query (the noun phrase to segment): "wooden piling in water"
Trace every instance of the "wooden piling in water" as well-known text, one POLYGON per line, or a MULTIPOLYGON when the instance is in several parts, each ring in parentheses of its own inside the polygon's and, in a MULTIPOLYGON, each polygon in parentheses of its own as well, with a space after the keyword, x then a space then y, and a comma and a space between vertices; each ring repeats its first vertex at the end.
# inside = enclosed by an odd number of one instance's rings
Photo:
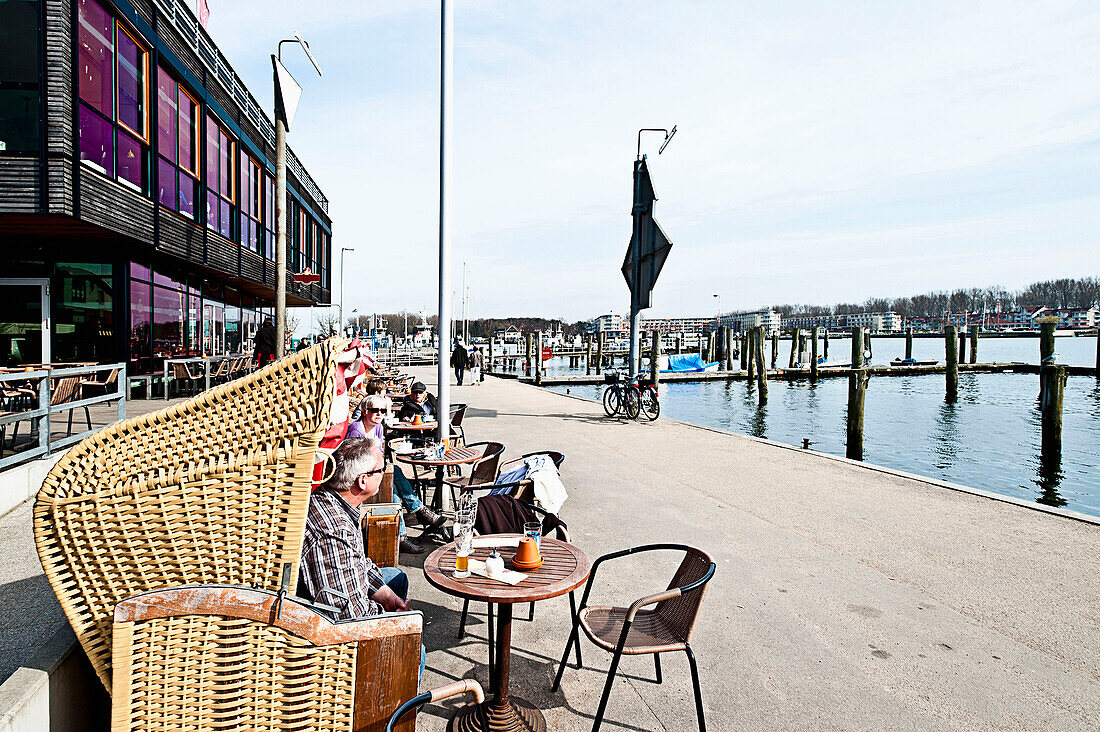
POLYGON ((756 374, 757 382, 758 404, 762 405, 767 403, 767 374, 764 355, 764 349, 766 338, 765 326, 759 326, 756 330, 756 347, 755 351, 757 372, 756 374))
POLYGON ((597 333, 597 355, 595 367, 595 373, 599 376, 602 372, 603 353, 604 345, 604 335, 602 331, 597 333))
POLYGON ((586 345, 585 355, 586 375, 591 375, 592 371, 591 354, 592 356, 592 335, 587 335, 585 341, 585 347, 586 345))
POLYGON ((755 362, 756 358, 755 351, 755 340, 756 332, 754 328, 745 332, 744 337, 745 351, 744 355, 747 372, 747 381, 750 383, 755 380, 755 362))
POLYGON ((846 458, 863 461, 863 437, 865 398, 867 382, 867 376, 863 368, 853 369, 849 376, 846 435, 846 458))
POLYGON ((970 339, 969 354, 969 363, 973 364, 977 363, 978 351, 979 329, 979 325, 972 325, 970 328, 969 341, 970 339))
POLYGON ((807 330, 799 329, 799 350, 798 363, 803 365, 804 368, 808 360, 807 348, 808 334, 807 330))
POLYGON ((864 329, 861 327, 851 327, 851 369, 855 370, 863 367, 864 361, 864 346, 863 341, 864 329))
POLYGON ((1041 428, 1042 428, 1041 449, 1044 456, 1048 458, 1060 456, 1061 444, 1064 387, 1066 379, 1066 367, 1048 363, 1042 366, 1040 370, 1041 389, 1040 394, 1041 428))
MULTIPOLYGON (((771 340, 771 367, 773 370, 777 368, 778 350, 779 350, 778 345, 779 336, 778 329, 772 333, 771 340)), ((1098 350, 1098 359, 1100 359, 1100 350, 1098 350)))
POLYGON ((864 339, 863 346, 865 355, 864 358, 864 363, 869 365, 870 360, 873 356, 873 352, 871 338, 871 329, 865 326, 863 338, 864 339))
POLYGON ((797 353, 799 334, 799 329, 796 328, 791 330, 791 348, 789 360, 789 368, 794 369, 797 359, 797 353))
POLYGON ((905 352, 904 359, 911 359, 913 351, 913 338, 914 330, 912 326, 906 328, 905 335, 905 352))
POLYGON ((1055 331, 1059 320, 1055 317, 1046 317, 1037 319, 1040 325, 1040 365, 1053 357, 1055 350, 1055 331))
POLYGON ((712 331, 709 335, 707 341, 707 352, 705 360, 709 362, 715 361, 716 345, 716 332, 712 331))
POLYGON ((944 330, 945 338, 946 389, 945 400, 948 403, 955 403, 958 398, 958 350, 956 332, 956 326, 947 325, 944 330))
MULTIPOLYGON (((727 371, 732 371, 734 362, 733 349, 731 348, 727 350, 725 362, 724 366, 727 371)), ((734 338, 733 331, 733 327, 725 327, 727 342, 732 343, 734 338)))
POLYGON ((525 346, 526 346, 525 357, 524 376, 531 376, 532 361, 531 357, 533 345, 534 334, 529 332, 526 334, 525 346))
POLYGON ((487 363, 488 369, 487 369, 490 373, 493 372, 494 352, 494 338, 490 336, 488 346, 488 359, 487 363))
POLYGON ((810 372, 811 379, 816 379, 818 375, 818 347, 819 327, 814 325, 811 330, 811 349, 810 372))
POLYGON ((828 327, 826 327, 823 334, 823 357, 827 362, 829 357, 829 334, 828 327))
POLYGON ((535 383, 541 385, 543 377, 542 344, 543 342, 543 334, 540 330, 536 335, 534 352, 535 376, 535 383))
POLYGON ((965 326, 960 326, 958 329, 958 363, 966 363, 966 330, 965 326))

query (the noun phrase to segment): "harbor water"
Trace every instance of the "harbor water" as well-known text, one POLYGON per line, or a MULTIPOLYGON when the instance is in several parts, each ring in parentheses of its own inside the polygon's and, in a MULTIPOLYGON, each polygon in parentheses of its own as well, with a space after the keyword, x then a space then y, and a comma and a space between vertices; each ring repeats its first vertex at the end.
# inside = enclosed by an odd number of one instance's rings
MULTIPOLYGON (((872 377, 865 398, 864 461, 1026 500, 1100 516, 1100 379, 1083 376, 1069 376, 1065 389, 1061 461, 1045 461, 1041 456, 1037 374, 959 374, 959 402, 944 403, 944 375, 872 377)), ((812 449, 843 456, 845 449, 847 378, 826 378, 813 383, 807 380, 769 382, 769 403, 759 408, 755 386, 744 381, 718 381, 662 384, 660 390, 662 416, 799 446, 808 438, 812 449)), ((1037 362, 1038 339, 991 338, 980 341, 979 361, 1037 362)), ((1096 338, 1057 338, 1056 349, 1061 363, 1091 367, 1095 362, 1096 338)), ((872 363, 883 364, 904 353, 904 339, 874 337, 872 363)), ((943 360, 943 339, 915 339, 913 357, 943 360)), ((577 385, 550 389, 599 400, 603 386, 577 385)), ((849 340, 830 340, 830 358, 838 360, 850 354, 849 340)), ((584 373, 584 369, 568 369, 564 357, 548 361, 548 374, 584 373)), ((790 340, 780 342, 779 363, 785 366, 790 340)))

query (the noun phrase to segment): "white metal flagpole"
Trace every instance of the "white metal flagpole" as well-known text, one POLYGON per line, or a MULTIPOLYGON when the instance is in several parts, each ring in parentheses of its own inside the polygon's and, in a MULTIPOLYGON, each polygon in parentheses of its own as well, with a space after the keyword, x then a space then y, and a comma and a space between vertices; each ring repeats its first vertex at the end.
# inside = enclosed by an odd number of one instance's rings
POLYGON ((449 336, 451 328, 451 204, 450 189, 452 132, 453 116, 452 110, 453 56, 453 0, 441 0, 440 148, 439 245, 439 276, 438 299, 439 321, 437 326, 438 338, 438 389, 437 400, 438 438, 441 443, 449 437, 450 386, 449 377, 449 336))

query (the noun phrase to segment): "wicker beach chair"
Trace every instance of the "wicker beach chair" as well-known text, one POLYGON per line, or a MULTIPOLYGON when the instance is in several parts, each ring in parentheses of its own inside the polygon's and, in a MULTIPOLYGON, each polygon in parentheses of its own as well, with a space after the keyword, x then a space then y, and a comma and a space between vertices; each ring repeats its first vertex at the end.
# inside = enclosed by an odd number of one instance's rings
POLYGON ((697 666, 690 642, 700 607, 716 566, 708 554, 693 547, 677 544, 652 544, 603 555, 594 562, 581 600, 579 612, 574 614, 572 630, 551 689, 556 692, 559 687, 572 645, 580 642, 579 629, 596 645, 614 653, 592 729, 597 732, 601 725, 618 666, 622 655, 653 654, 657 684, 663 681, 660 659, 660 653, 683 651, 687 655, 695 698, 697 722, 700 732, 705 732, 706 728, 697 666), (611 606, 591 606, 587 604, 597 571, 604 562, 630 555, 660 550, 682 551, 683 558, 672 578, 667 590, 640 598, 627 607, 611 606))
POLYGON ((35 541, 44 571, 76 635, 105 686, 111 683, 111 622, 116 603, 135 594, 181 585, 218 583, 278 590, 284 565, 290 564, 290 586, 295 588, 315 453, 328 424, 335 390, 336 359, 344 342, 330 340, 166 409, 113 424, 78 443, 51 469, 38 493, 34 509, 35 541))
MULTIPOLYGON (((416 694, 423 617, 420 612, 392 613, 359 621, 333 623, 307 603, 284 594, 222 585, 196 585, 145 593, 120 602, 114 611, 112 732, 199 732, 205 730, 278 730, 285 732, 381 731, 402 702, 416 694)), ((412 715, 396 729, 412 732, 416 724, 412 715)))

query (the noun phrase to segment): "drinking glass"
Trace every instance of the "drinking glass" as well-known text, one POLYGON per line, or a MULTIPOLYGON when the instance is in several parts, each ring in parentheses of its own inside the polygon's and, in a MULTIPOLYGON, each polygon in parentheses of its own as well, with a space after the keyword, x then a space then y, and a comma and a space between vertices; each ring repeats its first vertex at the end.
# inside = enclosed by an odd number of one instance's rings
POLYGON ((540 522, 528 522, 524 524, 524 536, 533 538, 537 547, 541 550, 541 542, 542 528, 540 522))
POLYGON ((454 577, 460 579, 470 577, 469 564, 469 556, 472 550, 473 528, 472 524, 461 524, 456 523, 454 528, 455 536, 456 552, 454 577))

